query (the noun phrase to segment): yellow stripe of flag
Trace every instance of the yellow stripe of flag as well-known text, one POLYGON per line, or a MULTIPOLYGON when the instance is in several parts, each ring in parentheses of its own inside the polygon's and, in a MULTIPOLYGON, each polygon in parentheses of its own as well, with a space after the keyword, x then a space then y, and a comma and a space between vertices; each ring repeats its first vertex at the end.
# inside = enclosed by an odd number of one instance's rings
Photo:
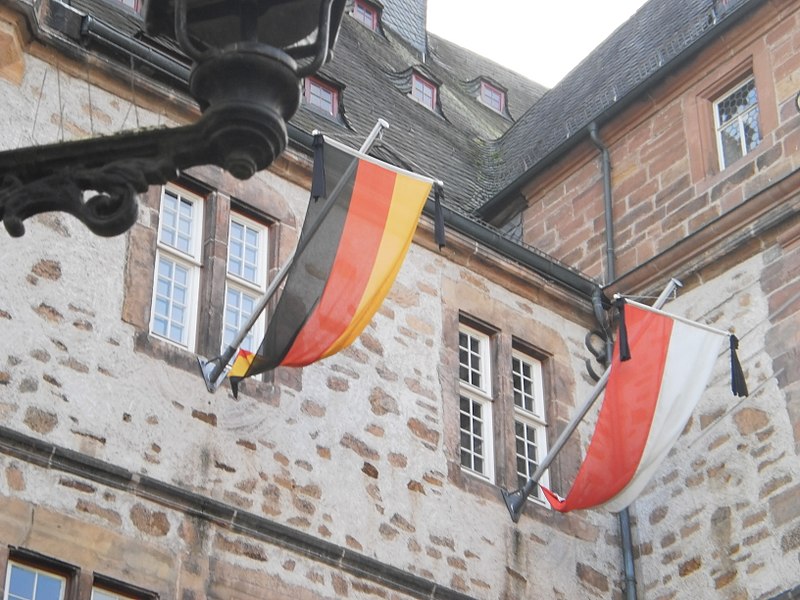
POLYGON ((351 322, 339 338, 323 353, 322 357, 327 357, 349 346, 361 333, 380 306, 388 293, 402 264, 412 240, 423 207, 432 186, 432 182, 419 180, 399 173, 395 182, 392 200, 382 238, 371 274, 364 292, 351 322))

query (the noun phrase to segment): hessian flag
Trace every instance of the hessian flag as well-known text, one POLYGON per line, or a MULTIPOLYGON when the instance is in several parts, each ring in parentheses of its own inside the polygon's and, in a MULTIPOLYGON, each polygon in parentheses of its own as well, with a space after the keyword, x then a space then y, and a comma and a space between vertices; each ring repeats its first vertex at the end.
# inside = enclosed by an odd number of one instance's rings
POLYGON ((563 512, 603 505, 612 512, 622 511, 641 493, 681 433, 707 385, 723 341, 730 334, 690 321, 681 319, 627 300, 624 310, 624 328, 620 326, 603 403, 598 415, 596 427, 585 457, 570 491, 563 500, 547 489, 542 488, 553 509, 563 512), (623 343, 627 332, 627 347, 623 343), (629 359, 624 359, 628 349, 629 359))
POLYGON ((268 325, 264 339, 244 375, 249 376, 281 366, 304 366, 340 351, 353 342, 369 322, 390 290, 410 245, 423 207, 432 188, 433 180, 396 168, 325 138, 321 153, 324 157, 324 191, 320 191, 319 164, 315 165, 315 181, 294 260, 287 274, 285 286, 268 325))

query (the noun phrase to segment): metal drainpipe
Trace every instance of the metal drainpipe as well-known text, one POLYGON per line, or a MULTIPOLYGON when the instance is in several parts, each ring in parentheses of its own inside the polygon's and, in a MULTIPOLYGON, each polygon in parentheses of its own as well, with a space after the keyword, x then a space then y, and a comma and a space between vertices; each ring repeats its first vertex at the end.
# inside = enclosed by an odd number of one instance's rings
POLYGON ((610 154, 607 147, 603 144, 599 137, 596 123, 592 122, 588 127, 589 134, 592 141, 601 152, 602 160, 602 169, 604 197, 606 240, 606 269, 607 281, 610 282, 616 280, 615 265, 615 256, 611 186, 611 173, 610 154))
MULTIPOLYGON (((616 277, 611 182, 611 167, 609 150, 603 143, 599 136, 596 122, 589 124, 588 130, 591 140, 601 152, 606 234, 606 273, 607 281, 614 281, 616 277)), ((618 513, 625 577, 625 594, 626 600, 636 600, 637 598, 632 536, 629 512, 627 508, 618 513)), ((595 307, 595 314, 602 327, 607 331, 602 316, 604 312, 598 300, 593 297, 593 303, 595 307)), ((608 364, 611 362, 613 347, 610 333, 607 337, 606 353, 608 364)))

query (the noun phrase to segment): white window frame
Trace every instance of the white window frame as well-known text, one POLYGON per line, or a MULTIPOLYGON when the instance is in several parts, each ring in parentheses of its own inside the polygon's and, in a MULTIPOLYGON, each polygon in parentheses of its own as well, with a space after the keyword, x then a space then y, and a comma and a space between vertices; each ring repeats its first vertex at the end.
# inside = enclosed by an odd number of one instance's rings
MULTIPOLYGON (((547 426, 541 361, 517 350, 513 350, 511 367, 514 411, 514 439, 515 473, 518 478, 522 477, 527 481, 547 454, 547 426), (527 441, 527 429, 524 430, 525 438, 521 439, 517 430, 518 426, 534 431, 536 451, 535 465, 527 455, 528 449, 526 445, 524 456, 520 454, 518 445, 527 441), (525 467, 521 473, 519 466, 520 460, 524 461, 525 467), (525 374, 525 368, 516 369, 517 365, 528 367, 529 374, 525 374)), ((540 489, 537 485, 528 499, 547 506, 547 504, 540 489)), ((538 480, 542 485, 549 488, 549 469, 538 480)))
MULTIPOLYGON (((268 225, 258 222, 235 211, 231 211, 229 224, 228 252, 226 262, 226 281, 223 319, 222 348, 224 349, 231 340, 225 338, 228 313, 228 290, 232 289, 251 296, 256 304, 262 299, 265 294, 267 286, 269 261, 269 230, 268 225), (258 248, 256 252, 256 280, 250 280, 231 272, 230 268, 232 231, 234 223, 256 232, 259 236, 258 248)), ((265 316, 263 312, 243 343, 242 347, 255 353, 264 335, 265 327, 265 316)), ((240 328, 250 316, 240 319, 236 331, 240 328)))
POLYGON ((30 572, 35 573, 34 596, 35 597, 36 588, 41 574, 53 579, 60 580, 61 583, 59 596, 58 600, 64 600, 67 583, 67 578, 63 576, 47 570, 16 562, 12 560, 8 562, 6 573, 3 600, 17 600, 21 597, 14 595, 13 597, 10 591, 11 575, 13 567, 30 572))
POLYGON ((204 203, 202 198, 176 186, 169 185, 162 188, 159 210, 159 224, 152 297, 149 330, 151 334, 163 340, 189 350, 194 350, 196 340, 201 264, 203 218, 204 203), (189 277, 187 286, 186 321, 181 339, 177 340, 156 331, 156 306, 158 298, 160 266, 162 259, 187 270, 189 277), (164 205, 166 196, 174 198, 181 202, 189 202, 192 206, 192 217, 190 225, 189 240, 187 249, 181 249, 163 240, 164 224, 164 205))
POLYGON ((494 454, 493 441, 494 435, 492 393, 492 376, 490 342, 490 336, 462 323, 459 327, 459 445, 461 466, 463 470, 494 483, 494 454), (478 441, 484 453, 481 457, 483 464, 483 470, 474 469, 473 450, 478 441), (480 420, 483 430, 481 437, 474 434, 474 406, 481 411, 480 420), (462 378, 462 367, 467 368, 467 374, 478 373, 480 377, 479 386, 472 383, 472 376, 467 380, 462 378), (472 352, 472 343, 465 348, 462 344, 462 336, 478 343, 478 352, 472 352), (464 435, 470 437, 471 449, 469 458, 464 453, 465 449, 462 439, 464 435), (474 368, 469 357, 475 355, 478 359, 478 368, 474 368), (461 427, 464 419, 469 421, 469 429, 461 427), (462 407, 463 402, 468 402, 469 411, 465 412, 462 407), (466 352, 467 363, 462 363, 462 351, 466 352), (464 464, 465 458, 470 464, 464 464))
POLYGON ((755 85, 755 80, 753 76, 749 76, 730 87, 712 103, 715 128, 715 138, 720 170, 723 170, 744 156, 753 151, 755 147, 748 150, 744 126, 747 118, 751 113, 756 112, 755 120, 759 128, 759 138, 756 147, 760 144, 763 139, 758 121, 760 116, 760 108, 758 98, 758 91, 755 85), (745 86, 752 83, 756 96, 756 101, 744 111, 723 124, 720 122, 719 105, 745 86), (723 148, 722 132, 734 123, 738 125, 740 140, 740 156, 730 163, 726 164, 723 148))

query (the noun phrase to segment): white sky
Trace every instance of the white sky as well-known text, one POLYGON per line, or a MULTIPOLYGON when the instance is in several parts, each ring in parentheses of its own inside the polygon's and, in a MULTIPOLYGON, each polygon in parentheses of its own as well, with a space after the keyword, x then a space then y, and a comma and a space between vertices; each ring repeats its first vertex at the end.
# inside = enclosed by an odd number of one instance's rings
POLYGON ((428 30, 459 45, 483 55, 547 87, 553 86, 643 4, 646 0, 493 0, 488 3, 466 2, 462 0, 428 0, 428 30))

